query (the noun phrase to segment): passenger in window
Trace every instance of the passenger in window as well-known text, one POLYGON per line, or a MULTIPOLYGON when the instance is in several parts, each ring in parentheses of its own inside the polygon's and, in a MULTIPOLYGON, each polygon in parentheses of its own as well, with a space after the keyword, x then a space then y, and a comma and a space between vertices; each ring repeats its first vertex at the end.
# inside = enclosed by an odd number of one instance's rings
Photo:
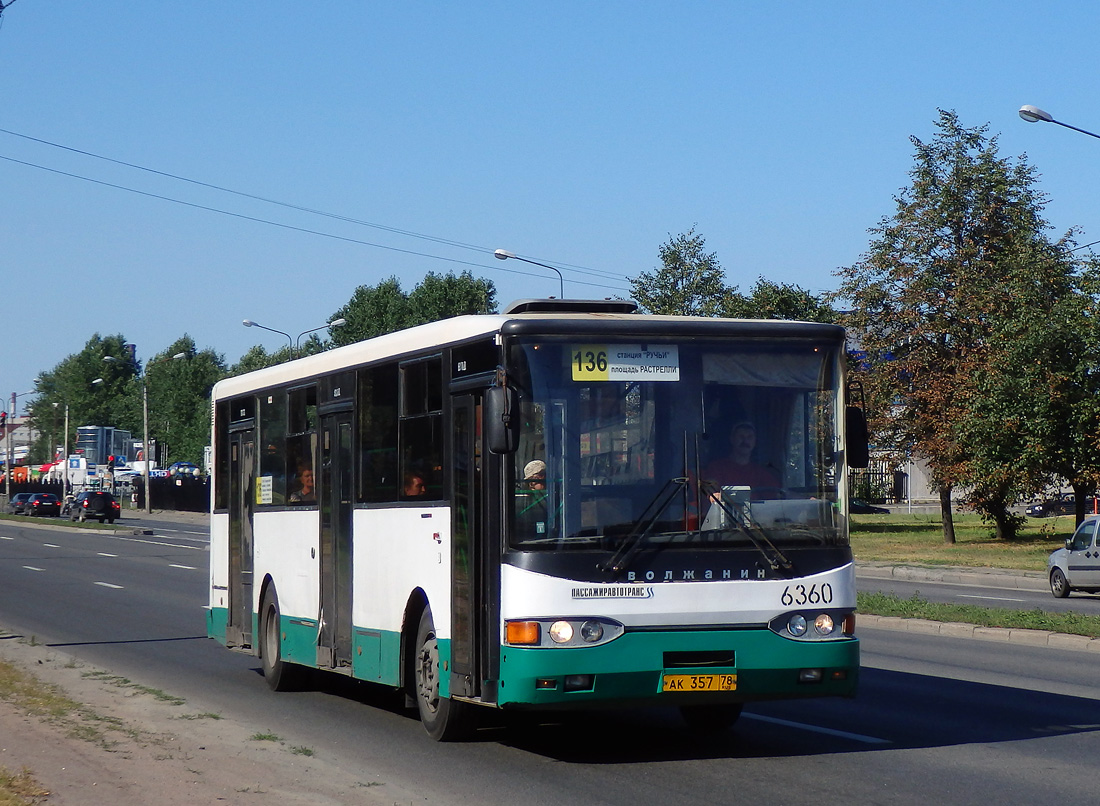
POLYGON ((296 476, 297 490, 291 493, 288 499, 290 503, 314 503, 316 499, 313 470, 311 466, 307 464, 299 464, 296 476))
POLYGON ((427 490, 425 480, 421 474, 412 472, 407 472, 404 477, 403 496, 407 498, 422 497, 426 495, 427 490))
POLYGON ((753 423, 746 421, 735 423, 729 434, 729 450, 727 454, 712 461, 706 467, 704 473, 705 479, 723 487, 732 486, 751 487, 753 500, 774 496, 779 491, 781 484, 779 474, 773 469, 754 461, 753 456, 757 443, 757 432, 753 423))

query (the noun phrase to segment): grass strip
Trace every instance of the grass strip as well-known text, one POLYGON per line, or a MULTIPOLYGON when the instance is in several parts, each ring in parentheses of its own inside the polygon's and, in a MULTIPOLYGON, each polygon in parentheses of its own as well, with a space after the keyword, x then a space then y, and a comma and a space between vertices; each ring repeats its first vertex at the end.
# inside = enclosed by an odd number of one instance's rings
POLYGON ((950 604, 929 602, 916 594, 904 599, 894 594, 875 592, 858 592, 857 597, 857 613, 972 624, 989 627, 1038 630, 1100 638, 1100 616, 1068 612, 1063 613, 1035 610, 1016 610, 973 605, 950 604))

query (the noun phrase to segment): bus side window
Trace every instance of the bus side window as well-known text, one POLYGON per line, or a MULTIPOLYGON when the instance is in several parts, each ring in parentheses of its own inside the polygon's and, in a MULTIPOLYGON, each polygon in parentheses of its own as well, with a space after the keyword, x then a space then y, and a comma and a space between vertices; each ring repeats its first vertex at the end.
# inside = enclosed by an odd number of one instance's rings
POLYGON ((443 499, 442 444, 442 360, 436 356, 425 360, 417 360, 403 363, 400 368, 400 433, 402 485, 402 499, 426 498, 431 499, 443 499))
POLYGON ((358 410, 360 486, 357 497, 364 502, 396 501, 400 492, 398 466, 398 403, 397 364, 391 364, 361 369, 358 375, 358 410))
POLYGON ((316 498, 314 474, 317 440, 317 387, 313 385, 289 391, 288 398, 288 434, 286 442, 286 454, 287 504, 316 504, 316 498))

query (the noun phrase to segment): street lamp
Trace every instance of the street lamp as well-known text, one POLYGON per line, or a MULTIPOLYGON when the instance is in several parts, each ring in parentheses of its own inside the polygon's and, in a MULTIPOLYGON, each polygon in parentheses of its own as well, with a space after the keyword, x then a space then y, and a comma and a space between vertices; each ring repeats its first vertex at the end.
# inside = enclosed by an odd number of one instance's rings
POLYGON ((242 324, 246 327, 255 327, 286 336, 288 338, 289 346, 292 352, 292 356, 293 358, 294 343, 293 339, 288 333, 265 326, 248 319, 243 319, 242 324))
POLYGON ((346 324, 346 319, 342 318, 338 318, 324 325, 309 329, 299 334, 295 344, 295 353, 300 352, 300 343, 302 336, 321 330, 328 328, 330 329, 346 324))
POLYGON ((288 340, 292 358, 295 358, 297 353, 300 348, 300 343, 302 336, 327 328, 332 328, 341 326, 347 323, 344 318, 339 318, 320 326, 306 330, 299 334, 296 342, 288 333, 262 325, 250 319, 243 319, 242 324, 246 327, 255 327, 286 336, 288 340))
POLYGON ((559 277, 561 298, 564 299, 564 283, 563 276, 560 270, 552 266, 524 258, 506 250, 502 249, 497 249, 494 253, 495 257, 502 260, 510 259, 514 259, 554 271, 559 277))
MULTIPOLYGON (((152 514, 151 500, 150 469, 149 418, 147 376, 149 366, 171 360, 178 360, 188 357, 184 351, 171 356, 146 365, 145 369, 141 374, 143 413, 143 453, 144 457, 143 476, 145 507, 146 514, 152 514)), ((112 356, 104 356, 103 361, 111 363, 130 363, 122 359, 112 356)), ((102 379, 96 379, 93 383, 102 383, 102 379)))
POLYGON ((1025 121, 1030 123, 1039 122, 1046 122, 1051 123, 1100 139, 1100 135, 1088 131, 1054 119, 1050 114, 1041 109, 1032 105, 1023 105, 1019 111, 1019 116, 1025 121))

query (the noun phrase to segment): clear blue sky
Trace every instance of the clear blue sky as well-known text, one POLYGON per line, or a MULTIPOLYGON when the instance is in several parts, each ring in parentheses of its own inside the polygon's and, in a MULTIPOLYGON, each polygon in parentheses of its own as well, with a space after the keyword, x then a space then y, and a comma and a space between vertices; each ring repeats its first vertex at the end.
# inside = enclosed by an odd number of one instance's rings
POLYGON ((1100 5, 1083 2, 664 2, 534 3, 228 2, 156 3, 17 0, 0 16, 0 129, 234 190, 381 226, 371 227, 245 199, 0 132, 0 262, 4 326, 0 396, 32 389, 35 376, 81 349, 92 334, 123 334, 146 360, 186 332, 233 363, 253 344, 282 347, 282 336, 242 327, 244 317, 295 334, 323 323, 361 286, 396 275, 408 291, 427 273, 469 270, 496 283, 499 302, 559 293, 554 273, 491 256, 496 247, 563 268, 567 297, 626 295, 626 277, 657 267, 657 246, 695 224, 733 283, 747 290, 759 275, 819 292, 837 287, 836 268, 854 263, 868 247, 868 229, 888 214, 913 162, 910 135, 929 138, 939 107, 957 110, 964 125, 990 124, 1007 156, 1027 153, 1052 201, 1046 213, 1058 232, 1079 224, 1084 242, 1100 238, 1100 141, 1053 125, 1023 123, 1016 112, 1026 102, 1084 129, 1100 131, 1095 89, 1100 5))

